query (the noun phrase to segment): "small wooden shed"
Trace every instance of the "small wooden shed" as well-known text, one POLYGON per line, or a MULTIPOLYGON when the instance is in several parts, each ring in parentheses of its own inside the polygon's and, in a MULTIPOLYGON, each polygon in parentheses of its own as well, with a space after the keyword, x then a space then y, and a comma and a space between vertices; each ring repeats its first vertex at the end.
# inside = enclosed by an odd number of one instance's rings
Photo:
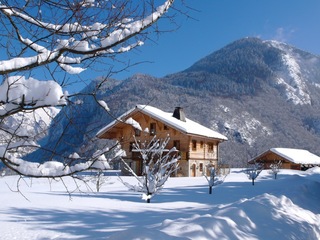
POLYGON ((303 149, 283 148, 272 148, 257 156, 248 161, 249 165, 257 162, 263 163, 265 169, 269 169, 271 164, 277 161, 282 160, 282 169, 288 169, 305 170, 312 167, 316 166, 320 166, 320 157, 308 151, 303 149))

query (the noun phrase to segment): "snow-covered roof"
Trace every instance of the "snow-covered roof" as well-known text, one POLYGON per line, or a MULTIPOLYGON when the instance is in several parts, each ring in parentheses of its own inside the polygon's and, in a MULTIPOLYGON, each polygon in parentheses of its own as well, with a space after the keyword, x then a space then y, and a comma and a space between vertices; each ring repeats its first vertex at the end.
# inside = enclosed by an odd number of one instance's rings
POLYGON ((262 156, 268 152, 272 152, 284 158, 293 163, 298 164, 303 164, 320 165, 320 157, 312 153, 307 150, 302 149, 284 148, 272 148, 269 150, 249 161, 250 162, 255 160, 262 156))
POLYGON ((320 164, 320 157, 306 150, 302 149, 282 148, 272 148, 269 150, 285 158, 294 163, 299 164, 320 164))
MULTIPOLYGON (((141 112, 155 119, 160 121, 165 124, 183 133, 191 135, 196 135, 211 138, 223 140, 228 140, 227 137, 213 130, 202 125, 187 118, 185 122, 178 119, 174 117, 172 113, 165 112, 157 108, 147 105, 137 105, 136 107, 128 111, 119 118, 124 122, 130 116, 135 112, 141 112)), ((97 134, 97 136, 100 136, 111 128, 119 122, 119 120, 115 120, 100 130, 97 134)))

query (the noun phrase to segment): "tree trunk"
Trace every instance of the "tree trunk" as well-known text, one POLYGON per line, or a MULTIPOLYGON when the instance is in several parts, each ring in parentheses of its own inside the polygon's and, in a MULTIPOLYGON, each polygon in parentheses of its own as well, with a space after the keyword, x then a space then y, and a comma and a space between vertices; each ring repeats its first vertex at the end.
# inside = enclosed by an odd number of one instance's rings
POLYGON ((100 189, 100 187, 99 178, 96 183, 96 189, 98 193, 100 189))
POLYGON ((209 186, 209 194, 212 194, 212 186, 209 186))
POLYGON ((150 203, 150 198, 148 198, 147 201, 147 203, 150 203))
POLYGON ((252 178, 252 185, 254 185, 254 178, 252 178))

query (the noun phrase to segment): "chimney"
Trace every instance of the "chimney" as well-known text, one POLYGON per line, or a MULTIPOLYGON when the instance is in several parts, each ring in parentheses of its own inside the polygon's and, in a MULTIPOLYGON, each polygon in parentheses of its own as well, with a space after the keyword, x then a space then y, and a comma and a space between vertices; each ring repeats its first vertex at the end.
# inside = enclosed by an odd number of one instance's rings
POLYGON ((177 118, 177 119, 182 121, 185 122, 186 122, 185 114, 182 107, 176 107, 173 114, 173 117, 177 118))

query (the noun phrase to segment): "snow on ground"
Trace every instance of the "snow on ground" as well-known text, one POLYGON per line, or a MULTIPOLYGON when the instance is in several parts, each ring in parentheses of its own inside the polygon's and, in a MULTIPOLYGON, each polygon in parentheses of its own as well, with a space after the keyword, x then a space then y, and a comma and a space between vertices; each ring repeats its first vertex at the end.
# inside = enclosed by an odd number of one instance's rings
MULTIPOLYGON (((16 189, 17 177, 13 176, 0 178, 0 192, 1 196, 0 205, 0 239, 177 239, 320 239, 320 168, 315 168, 310 171, 304 172, 289 170, 281 170, 276 181, 267 170, 263 170, 253 186, 242 169, 233 169, 222 184, 215 186, 212 195, 208 194, 207 180, 203 177, 191 178, 170 178, 162 192, 154 197, 149 204, 141 200, 141 194, 130 192, 121 184, 116 176, 110 176, 107 183, 103 185, 100 193, 94 193, 94 184, 91 183, 92 190, 88 189, 82 182, 77 183, 81 190, 76 190, 76 183, 70 178, 65 178, 64 182, 72 193, 70 198, 61 181, 51 181, 40 179, 30 179, 26 178, 19 182, 21 192, 25 195, 26 199, 20 194, 10 190, 16 189)), ((127 182, 134 181, 133 177, 124 177, 127 182)))

